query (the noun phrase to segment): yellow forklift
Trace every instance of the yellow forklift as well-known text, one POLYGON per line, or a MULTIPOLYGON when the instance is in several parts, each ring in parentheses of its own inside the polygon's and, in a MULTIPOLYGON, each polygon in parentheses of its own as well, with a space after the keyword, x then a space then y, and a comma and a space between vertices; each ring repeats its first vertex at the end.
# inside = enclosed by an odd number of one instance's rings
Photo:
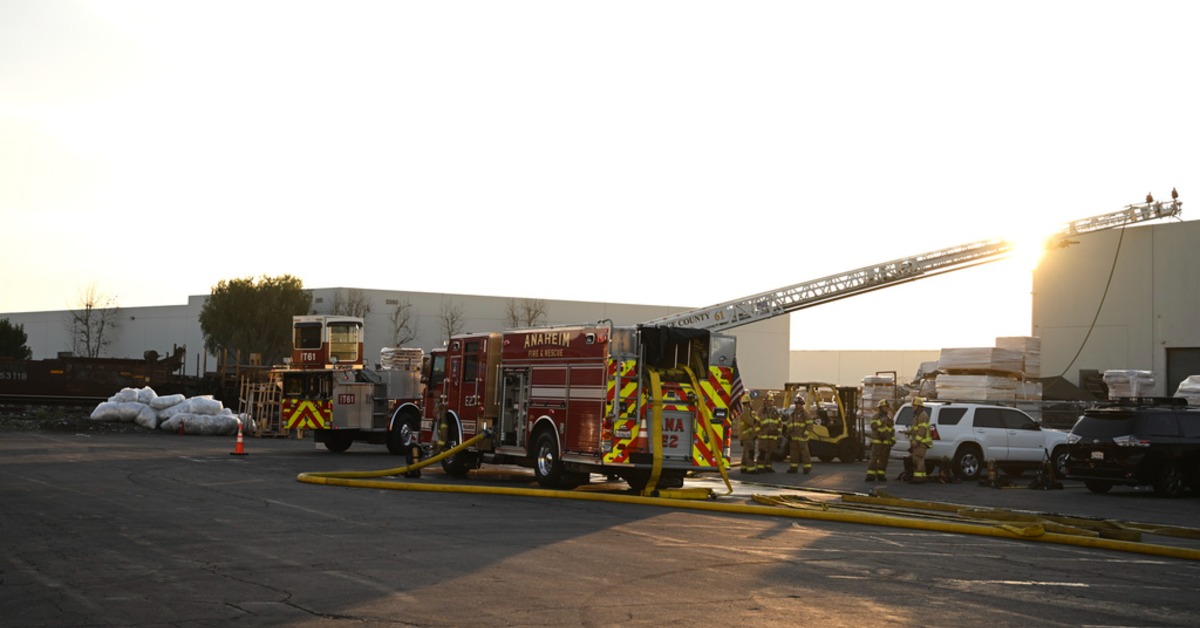
MULTIPOLYGON (((865 451, 863 440, 864 429, 863 420, 857 410, 859 403, 859 390, 854 387, 845 387, 823 382, 794 382, 785 384, 784 390, 789 404, 784 411, 790 413, 794 408, 797 398, 801 399, 813 415, 815 436, 809 439, 809 450, 812 456, 824 462, 830 462, 836 458, 843 462, 863 460, 865 451)), ((790 441, 786 434, 780 440, 781 453, 786 457, 790 441)))

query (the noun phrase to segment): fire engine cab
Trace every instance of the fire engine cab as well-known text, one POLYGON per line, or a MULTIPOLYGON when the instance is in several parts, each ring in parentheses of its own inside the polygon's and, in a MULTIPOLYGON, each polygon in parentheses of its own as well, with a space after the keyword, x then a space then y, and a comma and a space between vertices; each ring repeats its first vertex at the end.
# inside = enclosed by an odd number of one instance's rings
POLYGON ((365 367, 363 353, 363 319, 358 317, 313 315, 293 317, 293 351, 283 368, 274 369, 273 374, 281 384, 281 424, 286 429, 313 430, 315 440, 334 452, 346 451, 355 440, 387 445, 391 453, 406 453, 411 434, 403 430, 415 428, 418 423, 423 351, 419 349, 398 349, 390 368, 375 370, 365 367))
POLYGON ((566 489, 586 482, 590 473, 620 476, 639 491, 649 483, 665 488, 680 486, 689 470, 726 468, 731 418, 729 409, 734 377, 735 338, 702 330, 653 326, 619 327, 600 325, 553 327, 456 336, 431 354, 420 426, 420 441, 433 454, 445 451, 489 429, 493 436, 442 460, 444 470, 459 477, 484 462, 533 467, 537 481, 544 486, 566 489))

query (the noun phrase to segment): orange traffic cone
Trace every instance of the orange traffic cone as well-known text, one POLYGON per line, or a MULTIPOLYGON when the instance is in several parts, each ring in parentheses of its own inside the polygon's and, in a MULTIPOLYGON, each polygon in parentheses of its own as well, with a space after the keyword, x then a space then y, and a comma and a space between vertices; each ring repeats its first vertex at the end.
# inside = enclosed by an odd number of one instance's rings
POLYGON ((238 428, 235 451, 231 452, 231 455, 246 455, 243 438, 242 421, 238 418, 238 428))

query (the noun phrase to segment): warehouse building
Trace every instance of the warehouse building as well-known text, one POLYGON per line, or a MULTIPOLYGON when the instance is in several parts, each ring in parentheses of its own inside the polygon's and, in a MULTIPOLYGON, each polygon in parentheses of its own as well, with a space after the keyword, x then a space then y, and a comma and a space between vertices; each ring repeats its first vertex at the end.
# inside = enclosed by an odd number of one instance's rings
MULTIPOLYGON (((1200 222, 1172 222, 1096 232, 1074 238, 1068 246, 1049 250, 1034 274, 1030 335, 1039 339, 1042 377, 1058 376, 1079 387, 1092 389, 1107 369, 1150 370, 1156 378, 1153 394, 1172 395, 1181 380, 1200 371, 1200 283, 1194 280, 1200 269, 1200 222)), ((779 388, 787 381, 823 381, 845 386, 858 386, 864 377, 894 371, 899 382, 908 382, 924 364, 937 361, 941 347, 910 351, 790 351, 791 316, 779 316, 732 330, 739 343, 739 365, 748 388, 779 388)), ((333 303, 353 292, 371 307, 366 319, 366 355, 375 355, 391 341, 391 315, 399 306, 410 306, 414 340, 408 344, 428 350, 442 343, 442 317, 448 307, 462 311, 462 331, 504 330, 510 308, 525 297, 499 297, 342 288, 313 289, 313 313, 333 313, 333 303)), ((187 347, 186 374, 195 375, 216 369, 217 359, 205 353, 198 318, 207 295, 194 295, 183 305, 121 308, 117 329, 105 354, 112 357, 141 357, 147 350, 170 356, 176 347, 187 347)), ((685 307, 541 300, 545 324, 574 324, 608 320, 618 325, 630 325, 690 309, 685 307)), ((23 325, 35 359, 51 358, 70 349, 70 311, 0 314, 15 324, 23 325)), ((970 316, 971 307, 987 307, 980 303, 962 305, 963 316, 970 316)))

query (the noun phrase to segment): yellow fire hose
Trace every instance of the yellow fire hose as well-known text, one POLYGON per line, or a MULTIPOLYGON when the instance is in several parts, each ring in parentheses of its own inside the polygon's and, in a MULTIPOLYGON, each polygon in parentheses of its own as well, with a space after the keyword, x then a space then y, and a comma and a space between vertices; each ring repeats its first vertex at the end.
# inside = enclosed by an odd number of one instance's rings
MULTIPOLYGON (((769 497, 753 496, 760 504, 730 504, 704 500, 607 493, 582 490, 559 490, 439 484, 368 479, 402 474, 440 461, 488 437, 486 431, 453 448, 410 466, 373 471, 304 472, 297 476, 298 481, 313 484, 375 489, 534 497, 645 505, 726 513, 852 523, 1053 543, 1191 560, 1200 560, 1200 550, 1086 535, 1063 533, 1043 523, 1001 521, 993 525, 981 525, 977 522, 945 521, 875 512, 856 512, 824 505, 794 507, 796 504, 762 505, 773 503, 769 497)), ((963 507, 932 502, 918 502, 882 496, 873 499, 881 504, 916 506, 937 512, 956 512, 963 507)), ((1196 539, 1200 532, 1192 529, 1133 524, 1125 526, 1146 531, 1196 539)), ((850 501, 866 501, 867 496, 856 496, 850 501)), ((1072 518, 1076 524, 1082 519, 1072 518)))
POLYGON ((435 492, 454 492, 458 494, 542 497, 609 503, 630 503, 669 508, 700 510, 719 513, 767 516, 904 528, 1058 544, 1200 561, 1200 550, 1136 542, 1142 532, 1185 538, 1200 538, 1200 532, 1194 528, 1130 524, 1070 518, 1035 520, 1019 514, 939 503, 904 500, 883 494, 872 496, 841 494, 847 504, 870 504, 879 508, 866 510, 800 498, 751 496, 757 504, 730 504, 667 496, 660 490, 658 496, 617 494, 578 490, 521 489, 486 486, 417 483, 370 479, 397 476, 438 462, 489 437, 491 433, 485 431, 450 449, 409 466, 366 471, 301 472, 295 479, 303 483, 353 488, 435 492), (886 514, 889 507, 916 510, 923 513, 886 514), (930 514, 943 515, 943 519, 934 519, 930 514))

